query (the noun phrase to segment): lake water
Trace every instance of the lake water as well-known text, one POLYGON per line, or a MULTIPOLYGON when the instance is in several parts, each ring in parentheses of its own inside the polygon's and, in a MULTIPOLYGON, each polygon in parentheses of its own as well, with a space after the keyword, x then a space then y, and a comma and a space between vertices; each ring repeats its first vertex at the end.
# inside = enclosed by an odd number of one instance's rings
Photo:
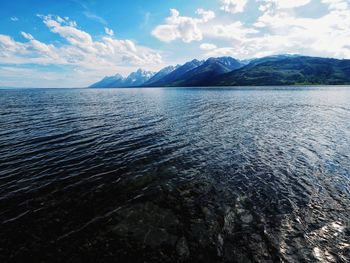
POLYGON ((350 262, 350 87, 276 87, 272 88, 174 88, 144 89, 42 89, 0 90, 0 262, 271 262, 350 262))

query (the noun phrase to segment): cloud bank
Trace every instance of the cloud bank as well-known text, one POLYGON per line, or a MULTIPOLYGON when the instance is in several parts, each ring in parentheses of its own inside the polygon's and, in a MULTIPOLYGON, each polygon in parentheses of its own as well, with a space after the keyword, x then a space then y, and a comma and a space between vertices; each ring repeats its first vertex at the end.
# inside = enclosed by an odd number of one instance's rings
POLYGON ((76 22, 69 19, 51 15, 37 15, 52 33, 59 35, 65 43, 63 44, 49 44, 41 42, 28 32, 21 32, 24 41, 17 41, 6 35, 0 34, 0 59, 3 64, 12 65, 25 65, 29 64, 44 65, 57 65, 74 67, 78 68, 81 73, 90 71, 101 72, 100 75, 113 71, 120 71, 121 69, 139 67, 152 65, 156 65, 162 62, 162 58, 158 51, 145 47, 137 45, 131 40, 115 38, 113 30, 105 28, 105 36, 98 40, 94 40, 90 34, 82 30, 78 29, 76 22))
POLYGON ((296 53, 317 56, 325 56, 343 58, 350 58, 350 3, 346 0, 320 0, 317 7, 325 9, 325 13, 320 12, 320 16, 303 16, 298 13, 301 7, 307 10, 311 0, 296 0, 292 1, 286 0, 219 0, 221 13, 232 15, 229 19, 222 14, 216 16, 213 11, 207 10, 205 14, 210 14, 207 19, 194 17, 180 16, 179 10, 171 9, 171 16, 166 19, 166 23, 158 26, 151 33, 159 40, 167 43, 180 39, 187 44, 196 41, 203 41, 198 47, 204 51, 203 57, 225 55, 241 58, 258 57, 281 53, 296 53), (246 11, 249 5, 254 5, 257 15, 254 21, 240 20, 236 15, 246 11), (217 48, 210 48, 204 43, 210 42, 217 48))
POLYGON ((189 43, 193 41, 199 41, 203 39, 203 35, 200 26, 215 18, 215 13, 212 11, 208 11, 203 9, 199 9, 195 12, 200 18, 196 18, 181 16, 180 15, 179 11, 175 9, 170 9, 171 15, 166 19, 166 23, 158 26, 152 31, 152 35, 162 41, 166 42, 170 42, 177 39, 181 39, 184 43, 189 43))

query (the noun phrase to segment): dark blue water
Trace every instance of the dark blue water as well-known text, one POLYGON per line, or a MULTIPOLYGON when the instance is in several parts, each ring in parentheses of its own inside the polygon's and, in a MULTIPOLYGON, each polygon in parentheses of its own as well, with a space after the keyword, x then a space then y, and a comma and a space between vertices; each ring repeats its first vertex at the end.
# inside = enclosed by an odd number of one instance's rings
POLYGON ((335 262, 350 262, 350 87, 278 88, 195 89, 142 89, 78 90, 62 89, 0 90, 0 262, 335 262))

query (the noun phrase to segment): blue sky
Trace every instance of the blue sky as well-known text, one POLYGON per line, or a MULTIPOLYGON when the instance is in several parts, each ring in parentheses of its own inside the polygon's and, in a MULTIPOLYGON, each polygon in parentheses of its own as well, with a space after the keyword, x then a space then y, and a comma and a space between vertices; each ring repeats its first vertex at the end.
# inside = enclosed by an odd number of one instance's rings
POLYGON ((0 2, 0 86, 27 87, 84 87, 98 80, 104 76, 119 73, 125 75, 139 68, 156 71, 167 65, 182 63, 194 58, 203 59, 213 56, 229 56, 242 59, 285 53, 299 54, 328 57, 350 58, 350 0, 164 0, 134 0, 130 1, 100 0, 13 0, 0 2))

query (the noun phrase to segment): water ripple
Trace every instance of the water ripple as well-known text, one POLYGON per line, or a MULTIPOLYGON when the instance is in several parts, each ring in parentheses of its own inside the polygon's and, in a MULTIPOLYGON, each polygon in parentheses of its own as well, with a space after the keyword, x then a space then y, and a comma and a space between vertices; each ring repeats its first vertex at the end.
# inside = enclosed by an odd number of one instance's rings
POLYGON ((350 174, 350 92, 348 88, 303 88, 287 89, 278 87, 263 89, 126 89, 104 90, 0 90, 0 226, 0 262, 22 262, 32 258, 34 262, 145 262, 349 262, 350 174))

